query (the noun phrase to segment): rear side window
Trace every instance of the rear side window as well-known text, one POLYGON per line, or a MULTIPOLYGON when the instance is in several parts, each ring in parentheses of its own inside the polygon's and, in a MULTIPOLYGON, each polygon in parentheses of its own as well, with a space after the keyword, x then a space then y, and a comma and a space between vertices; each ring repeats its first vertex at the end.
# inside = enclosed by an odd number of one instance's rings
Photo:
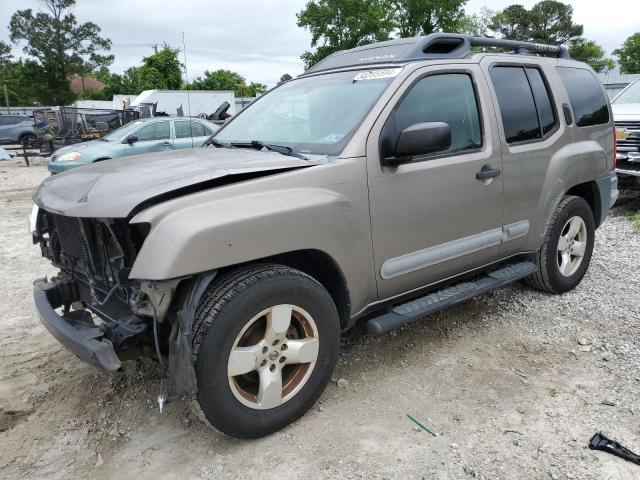
POLYGON ((576 125, 580 127, 585 127, 594 125, 607 124, 609 121, 609 113, 606 99, 600 85, 594 75, 588 70, 576 68, 564 67, 557 67, 558 71, 562 79, 569 96, 573 112, 576 119, 576 125))
POLYGON ((502 118, 506 141, 511 143, 540 140, 555 128, 557 122, 550 95, 543 79, 538 69, 534 68, 514 66, 494 67, 490 72, 491 79, 496 93, 502 118))
POLYGON ((437 155, 464 151, 482 147, 482 137, 480 119, 473 82, 468 74, 451 73, 427 76, 418 81, 401 101, 394 112, 390 117, 389 122, 385 127, 398 132, 416 123, 429 122, 444 122, 449 124, 451 132, 451 145, 449 149, 437 152, 437 155))
POLYGON ((187 138, 192 136, 190 130, 190 122, 186 121, 175 121, 174 124, 175 130, 175 134, 176 138, 187 138))

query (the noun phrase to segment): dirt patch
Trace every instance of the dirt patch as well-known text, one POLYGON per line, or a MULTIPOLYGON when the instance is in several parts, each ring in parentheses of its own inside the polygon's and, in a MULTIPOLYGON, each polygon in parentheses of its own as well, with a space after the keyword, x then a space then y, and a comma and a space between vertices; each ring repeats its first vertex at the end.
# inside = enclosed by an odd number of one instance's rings
POLYGON ((598 430, 640 452, 640 295, 640 240, 627 216, 640 207, 640 198, 632 198, 616 210, 597 233, 595 251, 588 274, 576 290, 560 296, 542 294, 518 284, 493 292, 381 337, 370 337, 361 326, 344 335, 340 359, 333 379, 318 403, 298 422, 267 438, 247 442, 228 438, 199 423, 184 402, 170 403, 160 416, 155 401, 163 383, 157 364, 146 360, 124 362, 124 371, 116 375, 101 374, 59 346, 40 324, 33 307, 32 280, 55 272, 28 237, 26 218, 31 208, 31 190, 48 175, 44 166, 18 167, 13 161, 0 164, 0 285, 2 289, 0 327, 0 422, 0 479, 60 478, 177 478, 254 479, 312 478, 507 479, 640 479, 640 467, 587 447, 588 439, 598 430), (411 415, 438 435, 434 438, 407 418, 411 415))
POLYGON ((10 429, 14 427, 20 423, 27 420, 29 416, 33 413, 34 409, 20 410, 6 410, 0 407, 0 433, 10 429))

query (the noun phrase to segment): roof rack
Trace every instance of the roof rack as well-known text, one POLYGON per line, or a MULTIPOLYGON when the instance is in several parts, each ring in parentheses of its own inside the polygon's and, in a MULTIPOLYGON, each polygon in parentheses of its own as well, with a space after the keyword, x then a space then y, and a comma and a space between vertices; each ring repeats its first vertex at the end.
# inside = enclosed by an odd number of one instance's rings
POLYGON ((490 47, 511 50, 517 54, 542 53, 553 54, 558 58, 570 58, 568 46, 564 45, 558 46, 514 40, 505 40, 493 38, 443 33, 436 33, 425 36, 393 40, 381 42, 333 53, 310 68, 304 73, 312 73, 342 67, 387 63, 400 63, 417 60, 434 59, 459 59, 464 58, 471 53, 472 47, 490 47))

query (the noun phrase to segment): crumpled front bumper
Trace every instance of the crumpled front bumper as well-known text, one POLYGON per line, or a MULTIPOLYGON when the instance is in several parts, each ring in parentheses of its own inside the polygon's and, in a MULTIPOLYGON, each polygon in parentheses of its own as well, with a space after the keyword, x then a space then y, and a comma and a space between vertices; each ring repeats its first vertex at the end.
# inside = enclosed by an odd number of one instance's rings
POLYGON ((65 315, 60 315, 54 310, 62 305, 62 296, 59 286, 44 279, 34 281, 34 300, 42 323, 49 332, 66 348, 87 363, 108 371, 115 371, 121 369, 121 363, 114 350, 112 343, 104 337, 104 333, 92 321, 90 313, 86 311, 72 311, 65 315))

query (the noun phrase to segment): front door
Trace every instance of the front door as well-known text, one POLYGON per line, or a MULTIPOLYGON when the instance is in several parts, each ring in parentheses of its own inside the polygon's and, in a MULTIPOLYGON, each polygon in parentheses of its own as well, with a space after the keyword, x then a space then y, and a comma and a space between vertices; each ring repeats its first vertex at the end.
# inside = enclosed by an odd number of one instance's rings
POLYGON ((126 143, 125 150, 125 155, 136 155, 146 153, 173 150, 173 142, 171 134, 171 122, 167 120, 155 121, 145 125, 130 135, 138 138, 134 143, 126 143))
POLYGON ((503 236, 502 221, 502 163, 492 106, 482 99, 488 98, 486 82, 477 66, 463 65, 443 72, 432 67, 418 70, 408 78, 374 125, 367 144, 370 202, 375 265, 380 297, 385 298, 439 281, 498 259, 503 236), (451 128, 451 146, 446 150, 413 158, 395 167, 386 167, 381 164, 379 145, 380 134, 389 122, 395 122, 393 130, 399 132, 411 125, 426 122, 446 122, 451 128), (477 173, 492 171, 487 179, 477 173))

